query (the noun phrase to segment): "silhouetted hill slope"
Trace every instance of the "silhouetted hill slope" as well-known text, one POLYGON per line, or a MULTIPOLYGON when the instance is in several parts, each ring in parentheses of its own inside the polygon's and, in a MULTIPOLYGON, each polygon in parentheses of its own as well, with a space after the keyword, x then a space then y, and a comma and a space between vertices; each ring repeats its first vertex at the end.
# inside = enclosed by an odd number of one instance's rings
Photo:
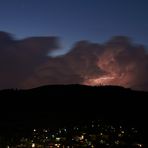
POLYGON ((1 128, 5 127, 9 127, 9 129, 16 129, 13 127, 22 127, 47 126, 55 126, 59 124, 63 124, 68 122, 72 123, 78 121, 84 121, 96 118, 97 119, 106 119, 112 121, 126 121, 129 123, 131 122, 143 128, 145 132, 147 129, 147 112, 148 114, 147 104, 148 92, 140 91, 135 91, 130 89, 117 86, 101 86, 95 87, 79 85, 51 85, 47 86, 44 86, 27 90, 15 90, 11 89, 7 90, 0 90, 0 102, 1 108, 0 117, 1 121, 0 126, 1 128))
POLYGON ((14 89, 0 91, 0 94, 1 108, 6 108, 4 109, 9 110, 16 111, 14 110, 27 111, 54 111, 56 110, 61 111, 84 112, 98 112, 109 115, 110 114, 117 115, 118 117, 118 113, 124 114, 127 116, 126 112, 128 112, 128 116, 136 114, 136 118, 139 114, 140 118, 142 113, 144 116, 146 109, 147 111, 147 104, 148 92, 140 91, 135 91, 130 89, 117 86, 101 86, 95 87, 79 85, 50 85, 48 86, 44 86, 27 90, 12 90, 14 89))
POLYGON ((72 84, 74 85, 51 85, 43 86, 35 88, 23 90, 24 89, 10 89, 2 90, 0 91, 0 95, 4 97, 8 96, 15 95, 16 97, 22 95, 28 96, 30 97, 32 95, 40 95, 57 96, 73 96, 71 95, 78 96, 88 96, 86 95, 93 96, 97 95, 101 96, 114 95, 123 97, 121 96, 123 95, 128 97, 131 95, 139 95, 145 97, 143 96, 148 95, 148 92, 143 91, 139 91, 131 90, 130 88, 126 88, 119 86, 110 86, 112 85, 104 86, 91 86, 72 84), (108 93, 110 94, 105 94, 108 93))
POLYGON ((76 108, 78 109, 80 107, 84 109, 85 108, 89 106, 91 108, 98 107, 96 108, 102 107, 100 108, 105 107, 105 108, 112 105, 114 107, 119 107, 117 106, 124 107, 126 110, 128 106, 132 107, 143 108, 147 100, 148 96, 148 92, 140 91, 135 91, 128 88, 124 88, 119 86, 101 86, 95 87, 79 85, 51 85, 47 86, 44 86, 27 90, 12 90, 14 89, 4 90, 0 91, 0 98, 1 104, 7 105, 8 109, 14 106, 21 109, 22 108, 35 109, 40 108, 44 110, 48 109, 59 108, 65 109, 66 108, 76 108))

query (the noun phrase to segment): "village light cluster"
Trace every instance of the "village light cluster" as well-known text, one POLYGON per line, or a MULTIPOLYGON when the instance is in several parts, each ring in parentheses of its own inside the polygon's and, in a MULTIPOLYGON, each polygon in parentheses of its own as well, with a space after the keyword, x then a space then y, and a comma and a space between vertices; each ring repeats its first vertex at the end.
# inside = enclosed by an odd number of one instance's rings
POLYGON ((113 125, 107 124, 103 121, 97 120, 98 121, 93 121, 86 124, 81 124, 74 126, 68 126, 63 128, 51 129, 40 129, 42 128, 34 129, 32 131, 32 136, 25 138, 26 137, 21 137, 19 142, 15 145, 11 143, 6 147, 13 148, 29 148, 27 147, 36 148, 74 148, 83 147, 94 148, 101 147, 106 148, 119 147, 127 147, 140 148, 144 147, 144 145, 142 139, 141 134, 137 129, 133 128, 131 128, 119 125, 113 125))

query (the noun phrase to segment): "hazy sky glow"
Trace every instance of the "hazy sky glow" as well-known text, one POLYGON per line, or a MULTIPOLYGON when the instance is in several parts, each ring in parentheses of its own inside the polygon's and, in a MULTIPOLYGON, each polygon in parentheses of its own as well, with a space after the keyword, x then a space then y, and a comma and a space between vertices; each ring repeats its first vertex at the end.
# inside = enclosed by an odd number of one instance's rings
POLYGON ((148 90, 148 81, 147 77, 148 71, 148 57, 147 53, 148 41, 148 0, 0 0, 0 72, 0 88, 8 88, 12 87, 27 88, 48 84, 68 84, 75 83, 91 85, 99 85, 100 83, 118 85, 140 89, 148 90), (65 55, 63 54, 69 50, 72 51, 65 55))

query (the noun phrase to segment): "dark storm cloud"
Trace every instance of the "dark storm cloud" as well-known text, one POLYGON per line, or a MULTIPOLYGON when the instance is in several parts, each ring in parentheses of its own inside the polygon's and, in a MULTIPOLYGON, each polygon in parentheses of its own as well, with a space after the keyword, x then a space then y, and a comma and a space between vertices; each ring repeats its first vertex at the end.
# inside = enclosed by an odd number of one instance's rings
POLYGON ((47 57, 45 56, 48 52, 49 51, 55 48, 57 48, 58 44, 57 43, 57 38, 53 37, 36 37, 28 38, 21 40, 16 40, 9 34, 5 32, 0 32, 0 88, 8 88, 21 87, 23 81, 28 78, 39 65, 43 63, 47 60, 47 57))
POLYGON ((148 57, 147 53, 145 49, 142 45, 135 45, 129 38, 121 36, 117 36, 119 37, 114 37, 110 40, 104 44, 100 44, 92 43, 88 41, 81 41, 75 44, 69 53, 63 56, 54 58, 50 57, 46 63, 46 64, 40 66, 36 71, 35 75, 31 76, 25 83, 26 86, 30 86, 34 87, 39 85, 50 84, 66 84, 77 83, 89 85, 98 85, 102 84, 121 85, 127 87, 131 87, 135 89, 143 89, 148 90, 148 81, 147 77, 148 71, 148 57))
POLYGON ((25 82, 25 86, 30 86, 34 87, 39 85, 50 84, 83 84, 84 80, 90 78, 94 78, 102 74, 102 72, 97 66, 98 55, 102 52, 102 47, 98 44, 94 44, 87 41, 81 41, 77 43, 76 43, 69 53, 63 56, 57 57, 55 58, 49 57, 48 61, 43 65, 40 65, 35 74, 31 77, 25 82))
POLYGON ((135 89, 143 89, 148 90, 148 81, 147 77, 148 71, 148 57, 147 53, 145 49, 142 45, 137 45, 132 42, 129 38, 121 36, 114 37, 110 40, 104 44, 92 43, 88 41, 80 41, 76 43, 73 47, 70 52, 65 55, 57 57, 47 57, 47 53, 53 49, 58 47, 57 38, 53 37, 37 37, 27 38, 23 40, 17 40, 13 39, 10 35, 4 32, 0 32, 0 88, 8 88, 12 87, 27 88, 36 87, 41 85, 52 84, 77 84, 98 85, 101 83, 105 84, 122 85, 127 87, 131 87, 135 89))

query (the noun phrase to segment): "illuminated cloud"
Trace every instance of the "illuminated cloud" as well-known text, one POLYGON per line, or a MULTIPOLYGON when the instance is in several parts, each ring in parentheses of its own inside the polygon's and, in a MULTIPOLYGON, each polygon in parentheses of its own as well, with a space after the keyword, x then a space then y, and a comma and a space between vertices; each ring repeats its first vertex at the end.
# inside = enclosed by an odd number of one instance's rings
POLYGON ((136 45, 131 42, 129 38, 121 36, 117 36, 119 37, 114 37, 109 41, 102 45, 85 41, 81 41, 75 44, 69 53, 63 56, 54 58, 49 58, 48 62, 44 65, 41 65, 36 72, 35 75, 28 80, 28 84, 30 84, 26 86, 31 86, 30 81, 33 87, 40 85, 47 84, 76 84, 76 83, 88 85, 119 85, 127 87, 131 87, 135 89, 143 89, 148 90, 148 81, 147 77, 148 71, 148 56, 145 49, 142 45, 136 45))
POLYGON ((148 81, 147 77, 148 71, 148 56, 143 46, 139 45, 135 45, 126 37, 114 37, 113 39, 108 42, 104 44, 104 48, 103 52, 99 55, 99 59, 97 63, 98 66, 101 70, 106 72, 102 77, 98 76, 98 78, 96 79, 89 79, 83 82, 89 85, 96 85, 100 83, 102 84, 113 85, 121 85, 127 87, 131 87, 135 89, 147 89, 148 91, 148 81))
POLYGON ((148 90, 148 81, 147 77, 148 71, 148 55, 145 48, 141 45, 137 45, 132 42, 129 38, 121 36, 114 37, 110 40, 104 44, 92 43, 88 41, 81 41, 77 42, 67 54, 60 56, 53 57, 47 56, 49 52, 59 47, 57 37, 34 37, 28 38, 21 40, 16 40, 12 38, 9 34, 4 32, 0 32, 0 84, 0 88, 10 88, 14 87, 23 88, 30 88, 39 86, 43 85, 54 84, 75 84, 98 85, 102 84, 107 85, 121 85, 126 87, 130 87, 136 89, 148 90))

